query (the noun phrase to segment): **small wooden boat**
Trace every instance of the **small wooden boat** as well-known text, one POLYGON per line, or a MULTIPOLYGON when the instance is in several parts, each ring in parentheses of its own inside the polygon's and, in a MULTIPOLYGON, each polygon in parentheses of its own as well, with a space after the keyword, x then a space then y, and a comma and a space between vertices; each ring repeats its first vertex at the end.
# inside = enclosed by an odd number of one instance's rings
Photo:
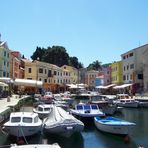
POLYGON ((102 118, 98 117, 95 117, 94 120, 94 122, 98 130, 99 129, 101 131, 114 134, 123 135, 127 135, 131 132, 132 128, 137 124, 130 122, 117 118, 111 117, 102 118))

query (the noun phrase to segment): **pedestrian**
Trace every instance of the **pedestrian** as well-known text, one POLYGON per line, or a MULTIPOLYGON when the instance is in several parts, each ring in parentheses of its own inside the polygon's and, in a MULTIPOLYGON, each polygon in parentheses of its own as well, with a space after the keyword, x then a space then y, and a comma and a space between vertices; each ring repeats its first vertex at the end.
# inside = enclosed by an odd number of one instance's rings
POLYGON ((145 148, 140 144, 138 148, 145 148))

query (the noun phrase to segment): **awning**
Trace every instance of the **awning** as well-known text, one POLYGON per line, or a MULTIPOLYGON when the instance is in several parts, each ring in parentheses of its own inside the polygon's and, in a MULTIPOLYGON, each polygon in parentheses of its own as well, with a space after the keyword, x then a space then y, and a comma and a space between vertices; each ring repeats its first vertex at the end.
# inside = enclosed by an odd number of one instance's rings
POLYGON ((128 87, 134 84, 124 84, 122 85, 121 85, 113 87, 115 89, 120 89, 128 87))
POLYGON ((107 89, 116 85, 117 84, 109 84, 111 85, 101 86, 96 86, 96 88, 103 89, 107 89))
POLYGON ((29 86, 38 87, 42 87, 43 83, 42 81, 31 80, 27 79, 15 79, 14 84, 14 85, 18 85, 29 86))
POLYGON ((0 81, 0 86, 8 86, 8 84, 1 82, 0 81))
POLYGON ((11 83, 13 83, 13 80, 11 78, 5 77, 0 77, 0 82, 11 83))

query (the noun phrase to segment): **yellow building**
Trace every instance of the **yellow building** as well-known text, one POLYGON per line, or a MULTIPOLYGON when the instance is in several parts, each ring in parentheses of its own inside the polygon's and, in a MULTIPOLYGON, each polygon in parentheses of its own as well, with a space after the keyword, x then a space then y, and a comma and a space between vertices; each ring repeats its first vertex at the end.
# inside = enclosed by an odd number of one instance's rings
POLYGON ((69 84, 74 84, 78 83, 78 69, 75 68, 71 66, 65 65, 64 64, 61 68, 63 69, 61 70, 68 70, 66 71, 70 73, 70 79, 69 84))
POLYGON ((112 84, 122 84, 123 82, 122 68, 122 61, 118 61, 111 64, 111 72, 112 84))
POLYGON ((36 60, 32 62, 30 61, 26 61, 25 64, 25 79, 29 79, 41 81, 43 82, 43 85, 44 89, 48 90, 53 91, 53 92, 58 91, 65 86, 65 85, 70 83, 70 73, 69 71, 64 69, 64 71, 62 68, 55 65, 39 61, 36 60))

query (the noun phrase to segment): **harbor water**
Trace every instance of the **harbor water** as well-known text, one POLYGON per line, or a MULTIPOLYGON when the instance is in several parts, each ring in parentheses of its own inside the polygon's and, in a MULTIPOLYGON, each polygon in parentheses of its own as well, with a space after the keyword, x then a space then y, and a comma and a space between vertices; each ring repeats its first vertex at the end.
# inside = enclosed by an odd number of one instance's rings
MULTIPOLYGON (((137 124, 136 125, 132 132, 129 136, 128 139, 124 137, 119 136, 105 133, 100 131, 96 129, 95 125, 93 123, 86 126, 83 132, 74 134, 69 138, 65 138, 53 135, 45 135, 42 133, 38 133, 38 134, 26 139, 28 144, 46 143, 50 144, 57 143, 63 148, 137 148, 141 144, 146 148, 148 147, 148 108, 124 108, 121 113, 116 114, 113 116, 129 121, 134 122, 137 124)), ((0 146, 9 145, 16 142, 11 138, 11 137, 1 132, 0 133, 0 146)), ((23 107, 24 112, 25 111, 32 111, 32 107, 23 107)))

